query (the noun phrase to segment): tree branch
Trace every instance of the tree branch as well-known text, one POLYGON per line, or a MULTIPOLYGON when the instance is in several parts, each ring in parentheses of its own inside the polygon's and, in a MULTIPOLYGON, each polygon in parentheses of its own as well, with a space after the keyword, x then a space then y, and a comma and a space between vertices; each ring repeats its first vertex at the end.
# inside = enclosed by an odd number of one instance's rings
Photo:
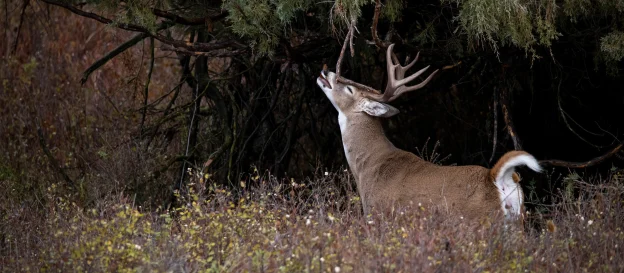
MULTIPOLYGON (((346 84, 355 86, 361 89, 367 90, 371 92, 380 93, 380 91, 368 86, 364 85, 345 78, 341 76, 341 66, 346 50, 347 45, 350 44, 351 55, 353 56, 354 54, 353 50, 352 41, 354 33, 355 24, 355 20, 352 20, 349 27, 349 30, 345 38, 336 66, 336 81, 346 84)), ((323 69, 326 69, 326 65, 325 65, 323 69)))
POLYGON ((249 50, 245 49, 242 49, 230 51, 222 52, 201 52, 191 51, 183 49, 167 48, 162 48, 162 50, 167 51, 173 51, 182 54, 192 56, 204 56, 213 58, 218 57, 228 57, 239 56, 239 55, 247 52, 249 50))
POLYGON ((335 75, 336 73, 336 79, 340 79, 341 75, 341 65, 344 57, 344 53, 346 52, 347 45, 348 45, 354 30, 354 23, 353 20, 349 26, 349 29, 346 35, 345 40, 342 46, 342 47, 336 66, 336 70, 335 75))
POLYGON ((554 166, 564 167, 571 168, 585 168, 590 167, 596 165, 618 153, 624 147, 624 143, 621 143, 606 153, 602 155, 585 162, 572 162, 560 160, 543 160, 539 161, 540 164, 544 164, 554 166))
POLYGON ((112 24, 121 29, 144 33, 166 44, 173 45, 171 46, 184 48, 191 51, 202 51, 206 52, 229 47, 240 48, 245 48, 248 47, 232 40, 210 43, 191 43, 184 41, 174 40, 158 33, 152 33, 145 27, 139 25, 123 23, 115 23, 110 19, 106 18, 94 13, 84 11, 71 5, 51 0, 42 0, 43 2, 65 8, 72 12, 81 16, 94 19, 105 24, 112 24))
POLYGON ((372 37, 377 47, 381 48, 382 49, 387 48, 388 45, 381 41, 378 36, 377 31, 378 22, 382 5, 380 0, 376 0, 375 10, 374 13, 373 22, 371 27, 372 37))
POLYGON ((144 39, 149 36, 147 33, 141 33, 114 49, 94 63, 88 68, 83 72, 83 76, 80 81, 83 85, 87 80, 91 73, 98 69, 112 59, 129 48, 133 46, 144 39))
POLYGON ((171 20, 173 22, 179 24, 192 26, 193 25, 202 25, 208 22, 216 22, 225 19, 228 14, 227 10, 213 16, 198 18, 184 18, 170 12, 154 8, 153 7, 152 11, 154 15, 171 20))

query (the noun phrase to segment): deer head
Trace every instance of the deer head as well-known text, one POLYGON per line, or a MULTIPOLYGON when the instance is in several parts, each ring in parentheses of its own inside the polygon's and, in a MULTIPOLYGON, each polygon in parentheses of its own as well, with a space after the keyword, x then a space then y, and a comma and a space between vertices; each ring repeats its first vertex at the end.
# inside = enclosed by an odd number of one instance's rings
POLYGON ((396 205, 415 204, 419 203, 445 207, 449 211, 454 211, 467 218, 479 218, 500 212, 508 218, 516 218, 522 216, 523 204, 523 194, 514 168, 524 165, 535 171, 542 170, 534 157, 523 151, 507 152, 491 170, 480 166, 441 166, 428 162, 409 152, 398 149, 385 136, 379 118, 387 118, 400 113, 397 109, 388 104, 404 94, 424 87, 439 70, 435 71, 419 84, 407 85, 428 70, 428 66, 407 77, 404 74, 417 62, 419 55, 406 66, 400 65, 393 51, 394 45, 390 45, 386 52, 388 82, 384 93, 362 84, 340 77, 340 57, 335 74, 324 68, 317 80, 319 86, 337 110, 344 150, 349 166, 355 178, 359 194, 361 198, 365 214, 369 214, 374 207, 383 211, 396 205))
POLYGON ((338 75, 324 69, 321 74, 317 79, 317 83, 334 106, 341 113, 365 113, 371 116, 378 117, 390 117, 399 113, 399 110, 392 106, 387 104, 407 92, 417 90, 425 86, 439 70, 436 70, 427 77, 424 81, 419 84, 411 86, 407 86, 407 84, 421 75, 430 67, 428 66, 405 78, 405 72, 413 66, 419 60, 419 53, 412 62, 405 66, 400 65, 396 56, 393 51, 394 43, 387 48, 387 66, 388 80, 386 88, 383 94, 372 88, 343 78, 338 75))

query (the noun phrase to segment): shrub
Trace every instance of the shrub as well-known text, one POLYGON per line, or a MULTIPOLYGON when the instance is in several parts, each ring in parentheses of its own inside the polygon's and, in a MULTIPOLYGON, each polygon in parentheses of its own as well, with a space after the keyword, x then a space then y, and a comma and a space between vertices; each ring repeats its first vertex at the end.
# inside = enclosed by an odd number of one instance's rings
POLYGON ((402 209, 387 217, 362 216, 358 196, 351 188, 343 195, 335 185, 350 185, 352 178, 345 172, 320 175, 303 183, 292 182, 287 186, 270 175, 256 176, 245 182, 242 192, 231 192, 217 186, 201 172, 195 172, 190 192, 178 193, 183 205, 178 209, 147 211, 131 203, 131 199, 118 198, 106 206, 86 210, 55 194, 54 186, 48 189, 51 204, 44 220, 30 219, 6 232, 5 265, 15 271, 69 271, 246 272, 318 272, 417 271, 423 272, 510 271, 607 272, 621 270, 624 262, 621 258, 624 241, 624 186, 621 171, 609 179, 592 184, 578 179, 575 188, 583 193, 572 197, 564 196, 544 214, 532 215, 524 229, 505 226, 500 223, 470 223, 415 204, 413 209, 402 209))

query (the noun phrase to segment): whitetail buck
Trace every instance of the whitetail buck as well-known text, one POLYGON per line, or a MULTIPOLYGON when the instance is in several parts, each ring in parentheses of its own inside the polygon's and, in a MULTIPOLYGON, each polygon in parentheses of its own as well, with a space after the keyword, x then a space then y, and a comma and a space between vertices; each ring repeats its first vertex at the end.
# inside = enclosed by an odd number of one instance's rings
MULTIPOLYGON (((421 83, 413 86, 405 85, 427 71, 429 66, 404 79, 405 73, 418 60, 418 56, 406 66, 401 66, 392 50, 394 45, 390 45, 386 51, 388 82, 384 94, 369 87, 343 78, 324 69, 317 79, 317 83, 339 113, 338 118, 345 153, 350 169, 354 176, 366 216, 370 213, 372 208, 386 210, 395 205, 422 204, 440 205, 469 219, 474 219, 500 212, 508 219, 523 216, 523 193, 514 169, 519 166, 525 165, 539 173, 542 169, 533 156, 523 151, 513 151, 506 153, 491 170, 480 166, 440 166, 424 160, 412 153, 398 149, 385 136, 380 119, 390 117, 400 113, 397 109, 387 104, 406 92, 420 89, 429 82, 437 70, 421 83)), ((339 75, 340 58, 336 69, 339 75)))

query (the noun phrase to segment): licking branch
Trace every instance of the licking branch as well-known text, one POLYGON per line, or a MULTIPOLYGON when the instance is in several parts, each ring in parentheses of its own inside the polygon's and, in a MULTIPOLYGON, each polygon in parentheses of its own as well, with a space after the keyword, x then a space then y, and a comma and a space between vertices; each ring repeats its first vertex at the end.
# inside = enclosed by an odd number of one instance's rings
POLYGON ((377 28, 380 15, 380 13, 382 5, 380 0, 376 0, 375 11, 374 10, 373 22, 371 28, 371 34, 374 41, 377 46, 378 47, 382 49, 387 47, 388 45, 381 41, 378 36, 377 32, 377 28))
POLYGON ((337 61, 335 75, 336 73, 336 78, 339 79, 341 78, 341 66, 347 46, 353 34, 354 28, 354 24, 353 22, 349 25, 349 29, 346 35, 339 57, 337 61))
POLYGON ((350 44, 351 55, 353 56, 354 54, 352 43, 354 32, 355 24, 355 20, 352 20, 349 26, 349 30, 345 38, 336 66, 336 80, 342 83, 354 86, 371 92, 380 93, 380 91, 373 88, 353 81, 345 78, 341 76, 341 66, 346 50, 347 45, 350 44))

